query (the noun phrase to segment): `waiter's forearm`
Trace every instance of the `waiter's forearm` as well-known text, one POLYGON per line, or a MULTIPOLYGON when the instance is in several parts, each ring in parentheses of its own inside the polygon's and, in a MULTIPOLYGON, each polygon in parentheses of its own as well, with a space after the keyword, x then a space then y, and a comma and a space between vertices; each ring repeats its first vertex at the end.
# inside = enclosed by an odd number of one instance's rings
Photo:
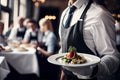
POLYGON ((41 48, 38 48, 38 51, 40 51, 40 53, 46 56, 50 56, 52 54, 50 53, 45 50, 41 48))
POLYGON ((111 75, 116 72, 119 66, 119 59, 116 57, 112 55, 105 55, 102 59, 101 57, 101 61, 98 67, 99 67, 98 71, 98 75, 102 75, 104 76, 107 75, 105 76, 111 75))

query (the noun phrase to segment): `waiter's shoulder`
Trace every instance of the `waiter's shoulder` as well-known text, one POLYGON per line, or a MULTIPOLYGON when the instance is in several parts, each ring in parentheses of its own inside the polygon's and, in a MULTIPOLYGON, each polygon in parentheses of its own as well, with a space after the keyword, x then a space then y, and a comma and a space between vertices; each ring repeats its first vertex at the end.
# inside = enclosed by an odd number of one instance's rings
POLYGON ((89 9, 91 14, 94 14, 94 17, 98 18, 96 17, 100 17, 104 16, 104 17, 109 15, 110 17, 111 15, 111 13, 104 7, 103 6, 96 3, 93 3, 90 9, 89 9))
POLYGON ((26 33, 28 33, 32 32, 32 29, 28 29, 27 28, 26 33))

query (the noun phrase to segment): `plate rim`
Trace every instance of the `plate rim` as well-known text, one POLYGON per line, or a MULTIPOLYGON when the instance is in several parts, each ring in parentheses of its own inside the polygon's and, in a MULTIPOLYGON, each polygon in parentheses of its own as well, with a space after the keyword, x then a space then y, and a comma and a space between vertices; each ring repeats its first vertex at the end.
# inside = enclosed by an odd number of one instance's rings
POLYGON ((86 58, 88 59, 86 60, 90 60, 86 57, 91 57, 89 56, 95 57, 93 59, 93 63, 89 63, 77 64, 67 64, 59 62, 57 59, 69 53, 57 53, 59 54, 55 54, 48 57, 47 60, 49 63, 56 65, 70 67, 82 67, 95 65, 99 63, 101 61, 99 57, 94 55, 82 53, 77 53, 78 55, 82 55, 86 58), (94 61, 96 59, 98 61, 94 61), (54 61, 51 61, 52 60, 54 61))
POLYGON ((1 50, 0 52, 13 52, 13 50, 1 50))

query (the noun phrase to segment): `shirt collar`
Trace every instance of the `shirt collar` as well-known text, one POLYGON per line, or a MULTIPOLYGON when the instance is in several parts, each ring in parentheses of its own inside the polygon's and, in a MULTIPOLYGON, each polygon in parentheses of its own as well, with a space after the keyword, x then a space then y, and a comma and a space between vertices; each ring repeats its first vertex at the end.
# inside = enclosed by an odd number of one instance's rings
POLYGON ((74 2, 73 5, 74 6, 78 8, 76 9, 82 8, 80 7, 84 4, 87 4, 89 0, 78 0, 74 2))
POLYGON ((50 31, 49 30, 45 32, 45 36, 47 36, 48 35, 50 31))

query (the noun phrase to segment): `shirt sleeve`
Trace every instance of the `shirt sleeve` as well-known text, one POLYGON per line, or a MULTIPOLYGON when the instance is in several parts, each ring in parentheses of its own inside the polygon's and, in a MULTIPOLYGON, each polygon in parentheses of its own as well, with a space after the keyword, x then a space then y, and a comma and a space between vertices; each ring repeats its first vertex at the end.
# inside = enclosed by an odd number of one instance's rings
POLYGON ((54 35, 50 35, 47 39, 47 44, 46 42, 47 47, 47 51, 50 53, 54 53, 55 49, 56 41, 56 37, 54 35))
MULTIPOLYGON (((68 8, 66 8, 61 15, 61 17, 59 25, 59 36, 61 40, 61 28, 64 16, 67 9, 68 8)), ((60 48, 59 53, 62 53, 62 48, 60 48)), ((61 43, 62 43, 62 42, 61 41, 61 43)))
POLYGON ((109 76, 113 74, 118 68, 119 64, 120 54, 117 50, 116 48, 115 35, 115 28, 113 19, 110 14, 106 13, 107 14, 102 14, 99 16, 98 16, 96 20, 97 20, 99 21, 91 26, 93 27, 91 32, 92 34, 95 46, 98 53, 101 58, 101 61, 98 67, 99 67, 98 74, 98 75, 102 76, 106 77, 104 76, 109 76))
POLYGON ((17 32, 17 28, 13 28, 11 31, 10 36, 7 38, 10 40, 12 40, 16 38, 17 32))
POLYGON ((38 42, 41 42, 43 37, 43 33, 39 31, 38 32, 38 42))
POLYGON ((27 30, 24 37, 23 41, 28 42, 30 38, 30 32, 31 31, 27 30))

